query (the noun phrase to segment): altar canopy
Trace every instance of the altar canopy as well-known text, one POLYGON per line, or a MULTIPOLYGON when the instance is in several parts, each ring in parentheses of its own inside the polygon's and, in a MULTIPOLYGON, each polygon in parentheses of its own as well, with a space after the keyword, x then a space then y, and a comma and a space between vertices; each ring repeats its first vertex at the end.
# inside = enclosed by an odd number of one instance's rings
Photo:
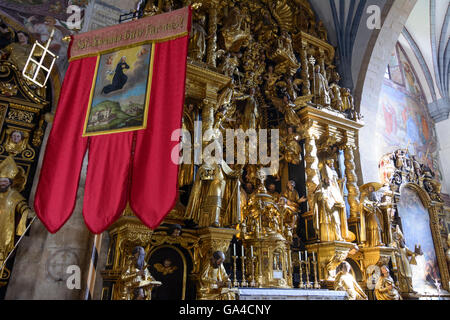
POLYGON ((70 217, 74 209, 82 164, 86 151, 88 151, 88 164, 83 205, 83 213, 86 224, 90 231, 97 234, 104 231, 121 216, 128 202, 136 215, 147 226, 153 229, 158 226, 175 204, 177 193, 178 164, 171 159, 172 150, 177 147, 179 141, 171 141, 172 132, 181 127, 185 88, 186 64, 191 13, 190 7, 73 36, 69 48, 70 63, 64 80, 52 129, 48 141, 34 203, 35 210, 39 218, 50 232, 56 233, 70 217))

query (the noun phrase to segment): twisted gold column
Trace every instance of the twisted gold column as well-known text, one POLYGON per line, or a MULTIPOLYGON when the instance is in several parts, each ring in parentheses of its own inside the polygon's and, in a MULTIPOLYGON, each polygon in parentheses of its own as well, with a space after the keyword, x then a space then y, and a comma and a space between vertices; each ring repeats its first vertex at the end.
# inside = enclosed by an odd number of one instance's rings
POLYGON ((313 131, 312 124, 307 132, 305 138, 305 163, 306 179, 306 183, 308 195, 308 200, 309 210, 313 209, 314 199, 314 194, 316 190, 320 183, 318 173, 319 167, 318 169, 319 161, 317 155, 316 137, 313 131))
POLYGON ((353 219, 359 217, 359 204, 360 206, 359 200, 360 194, 359 189, 357 183, 357 177, 355 172, 354 151, 355 145, 346 145, 344 150, 345 164, 345 169, 347 181, 346 185, 348 192, 348 200, 350 207, 350 219, 353 219))

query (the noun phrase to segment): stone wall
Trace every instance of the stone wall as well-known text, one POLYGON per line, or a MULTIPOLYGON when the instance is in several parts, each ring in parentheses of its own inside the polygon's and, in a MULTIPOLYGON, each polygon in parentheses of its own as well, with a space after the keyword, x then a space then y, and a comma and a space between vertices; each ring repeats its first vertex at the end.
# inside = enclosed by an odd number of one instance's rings
MULTIPOLYGON (((29 236, 25 237, 18 248, 13 270, 5 299, 10 300, 25 299, 56 300, 82 299, 82 295, 86 282, 87 271, 90 260, 91 235, 85 225, 82 215, 82 208, 86 167, 87 163, 85 161, 80 181, 80 187, 77 194, 76 206, 73 215, 60 231, 55 234, 50 234, 38 219, 31 228, 29 236), (71 274, 67 273, 67 268, 72 265, 80 266, 81 274, 81 289, 68 289, 67 280, 71 274)), ((33 204, 33 199, 29 202, 33 204)))

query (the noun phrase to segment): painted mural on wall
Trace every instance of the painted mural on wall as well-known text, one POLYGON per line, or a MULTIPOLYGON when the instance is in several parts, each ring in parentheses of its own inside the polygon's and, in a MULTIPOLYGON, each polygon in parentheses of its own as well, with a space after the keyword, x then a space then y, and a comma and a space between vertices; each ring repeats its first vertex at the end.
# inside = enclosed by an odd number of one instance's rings
POLYGON ((424 206, 417 192, 405 186, 401 191, 401 195, 400 200, 397 206, 399 214, 402 220, 403 230, 407 248, 415 248, 416 245, 420 245, 423 255, 414 256, 415 264, 411 263, 412 280, 414 289, 421 294, 437 294, 437 287, 441 282, 441 278, 438 265, 434 244, 430 227, 430 220, 428 211, 424 206))
POLYGON ((401 65, 402 69, 402 73, 405 81, 404 81, 407 92, 411 95, 419 99, 422 97, 422 91, 418 80, 414 70, 410 62, 407 58, 402 48, 398 46, 398 53, 399 61, 401 65))
POLYGON ((427 165, 438 174, 439 168, 436 155, 438 150, 437 139, 434 128, 434 123, 428 113, 426 108, 423 104, 401 91, 397 89, 389 83, 385 82, 382 88, 380 99, 379 109, 377 115, 377 134, 379 154, 383 154, 391 152, 397 149, 408 147, 410 153, 417 156, 419 161, 427 165))
POLYGON ((408 148, 410 154, 415 155, 420 162, 430 167, 440 180, 442 176, 439 166, 438 155, 438 146, 434 123, 429 114, 424 101, 424 95, 415 73, 401 46, 397 45, 396 49, 389 64, 390 79, 385 79, 381 90, 379 104, 376 121, 376 135, 378 143, 377 148, 378 154, 386 154, 392 152, 397 149, 408 148))

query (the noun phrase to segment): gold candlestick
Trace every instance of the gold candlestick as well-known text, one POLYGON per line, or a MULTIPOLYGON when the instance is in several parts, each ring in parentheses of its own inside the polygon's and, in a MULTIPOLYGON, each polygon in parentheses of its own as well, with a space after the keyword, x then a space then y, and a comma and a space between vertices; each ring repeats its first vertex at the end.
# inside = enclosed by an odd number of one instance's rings
POLYGON ((242 276, 241 287, 247 287, 248 285, 248 284, 245 278, 245 261, 246 257, 245 256, 241 256, 242 272, 242 276))
POLYGON ((233 262, 233 268, 234 276, 233 287, 239 287, 239 283, 237 279, 237 268, 236 264, 237 256, 232 256, 233 262))
POLYGON ((299 260, 299 272, 300 280, 299 287, 300 289, 304 289, 305 287, 305 285, 303 281, 303 274, 302 265, 307 263, 303 262, 305 261, 299 260))
POLYGON ((251 278, 250 287, 256 287, 255 274, 255 266, 256 258, 257 257, 253 256, 249 259, 251 259, 251 278))
POLYGON ((317 261, 311 261, 312 265, 313 263, 314 269, 314 280, 315 278, 314 285, 314 289, 320 289, 321 287, 319 283, 318 284, 317 275, 317 261))
POLYGON ((309 282, 310 268, 309 258, 307 256, 305 262, 306 270, 306 281, 305 286, 307 289, 311 289, 313 287, 310 281, 309 282))

